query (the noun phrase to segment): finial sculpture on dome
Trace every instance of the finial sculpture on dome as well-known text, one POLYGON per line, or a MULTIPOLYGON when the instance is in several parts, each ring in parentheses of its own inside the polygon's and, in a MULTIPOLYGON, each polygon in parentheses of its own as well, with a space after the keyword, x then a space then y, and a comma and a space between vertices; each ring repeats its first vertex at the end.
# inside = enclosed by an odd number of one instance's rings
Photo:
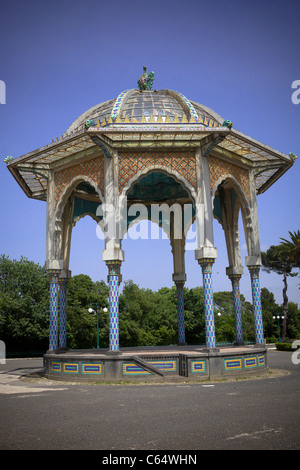
POLYGON ((148 75, 147 72, 147 68, 148 67, 144 66, 143 67, 144 72, 143 73, 139 79, 137 83, 138 83, 139 88, 141 91, 146 90, 151 90, 153 84, 154 78, 154 73, 152 70, 148 75))

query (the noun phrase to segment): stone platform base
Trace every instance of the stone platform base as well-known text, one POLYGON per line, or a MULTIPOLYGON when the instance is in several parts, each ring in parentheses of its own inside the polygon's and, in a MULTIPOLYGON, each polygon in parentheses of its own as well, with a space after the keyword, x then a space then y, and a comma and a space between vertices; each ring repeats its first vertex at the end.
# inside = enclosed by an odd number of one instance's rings
POLYGON ((237 346, 208 349, 202 346, 175 346, 155 347, 123 348, 116 354, 103 349, 81 350, 58 350, 48 351, 44 356, 45 377, 52 380, 75 382, 93 382, 148 381, 158 381, 165 382, 169 380, 175 381, 223 379, 230 378, 238 378, 266 373, 267 369, 267 348, 262 345, 253 345, 251 346, 237 346))

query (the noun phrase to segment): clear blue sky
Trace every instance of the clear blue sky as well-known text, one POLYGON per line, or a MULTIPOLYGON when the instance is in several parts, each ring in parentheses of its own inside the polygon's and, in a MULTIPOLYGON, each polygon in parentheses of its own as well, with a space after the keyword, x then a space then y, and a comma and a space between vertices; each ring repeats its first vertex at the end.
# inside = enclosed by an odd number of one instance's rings
MULTIPOLYGON (((210 107, 226 119, 231 119, 238 130, 284 153, 294 152, 299 157, 294 166, 264 194, 258 196, 261 249, 266 250, 271 244, 278 244, 281 237, 288 238, 288 232, 300 229, 299 201, 300 189, 300 106, 292 103, 292 82, 300 79, 300 1, 250 1, 154 0, 147 2, 134 0, 105 2, 101 0, 77 1, 10 0, 1 4, 0 29, 0 79, 6 83, 6 105, 0 105, 0 195, 1 199, 0 252, 16 260, 22 255, 42 265, 45 261, 46 204, 26 197, 2 161, 8 154, 17 157, 51 142, 53 138, 61 136, 72 122, 83 112, 94 105, 115 97, 123 90, 135 87, 144 65, 155 72, 154 89, 167 88, 181 92, 190 99, 210 107)), ((156 290, 163 286, 171 286, 173 269, 169 240, 138 241, 128 240, 123 243, 125 258, 122 268, 123 280, 133 279, 138 285, 156 290)), ((106 279, 107 271, 102 259, 103 242, 97 239, 95 222, 87 216, 77 224, 73 231, 70 268, 73 274, 86 273, 93 279, 106 279)), ((215 242, 219 256, 214 267, 213 287, 215 291, 232 289, 224 270, 228 263, 222 227, 214 220, 215 242)), ((186 253, 187 287, 202 285, 201 271, 195 260, 193 250, 186 253)), ((274 293, 277 302, 282 303, 282 280, 280 276, 261 272, 261 285, 274 293)), ((288 298, 300 304, 299 278, 289 279, 288 298)), ((241 284, 241 292, 251 301, 250 278, 246 268, 241 284)), ((244 236, 241 232, 242 261, 246 255, 244 236)))

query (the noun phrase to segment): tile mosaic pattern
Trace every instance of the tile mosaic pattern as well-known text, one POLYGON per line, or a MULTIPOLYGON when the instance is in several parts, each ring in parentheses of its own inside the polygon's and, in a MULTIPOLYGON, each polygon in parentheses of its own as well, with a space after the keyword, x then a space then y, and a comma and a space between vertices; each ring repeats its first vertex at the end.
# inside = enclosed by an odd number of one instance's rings
POLYGON ((60 302, 59 325, 59 347, 66 347, 67 345, 67 324, 66 326, 67 318, 67 290, 68 280, 66 279, 59 279, 60 293, 60 302))
POLYGON ((115 101, 111 114, 111 118, 114 120, 115 120, 118 114, 123 101, 126 95, 129 90, 126 90, 120 93, 115 101))
POLYGON ((108 268, 109 292, 109 349, 112 351, 119 351, 119 275, 120 271, 121 261, 115 260, 111 261, 107 261, 106 264, 108 268))
POLYGON ((253 356, 233 358, 224 359, 224 369, 225 371, 229 371, 238 369, 242 369, 247 370, 263 366, 265 366, 265 356, 263 355, 258 355, 260 356, 253 355, 253 356))
POLYGON ((50 308, 49 331, 49 350, 57 349, 58 345, 58 306, 59 284, 59 278, 60 270, 48 270, 50 281, 50 308))
POLYGON ((255 356, 253 357, 248 357, 244 359, 244 366, 247 370, 247 368, 257 367, 257 357, 255 356))
POLYGON ((204 360, 196 361, 191 361, 191 372, 194 373, 202 373, 206 372, 206 361, 204 360))
POLYGON ((224 362, 224 370, 227 371, 239 369, 242 369, 243 363, 242 358, 236 358, 234 359, 225 359, 224 362))
POLYGON ((241 310, 240 293, 239 284, 241 277, 241 275, 236 274, 234 275, 229 276, 232 283, 233 299, 234 307, 235 323, 236 341, 239 342, 243 342, 243 338, 242 319, 241 310))
POLYGON ((250 193, 249 172, 245 169, 231 163, 212 156, 209 156, 209 162, 210 184, 211 191, 213 191, 215 185, 221 176, 226 175, 232 175, 237 181, 240 185, 249 202, 250 200, 250 193))
POLYGON ((65 189, 71 182, 75 177, 81 176, 85 176, 91 179, 100 190, 102 195, 104 194, 104 161, 103 157, 96 157, 98 158, 91 159, 76 165, 71 166, 56 172, 54 177, 55 181, 55 206, 57 205, 62 194, 65 189))
POLYGON ((59 362, 52 362, 51 365, 51 371, 58 372, 60 373, 62 370, 62 364, 59 362))
POLYGON ((195 109, 192 104, 183 94, 178 92, 178 95, 181 97, 188 107, 192 117, 194 118, 197 123, 198 121, 198 115, 195 109))
POLYGON ((79 363, 63 363, 63 373, 72 374, 79 374, 79 363))
POLYGON ((149 364, 153 365, 159 369, 160 370, 167 372, 176 372, 177 368, 177 361, 175 360, 170 360, 168 361, 146 361, 150 363, 149 364))
POLYGON ((102 363, 96 363, 98 364, 90 363, 83 363, 82 366, 82 374, 87 374, 92 375, 90 374, 102 375, 103 371, 103 367, 102 363))
POLYGON ((187 181, 195 190, 197 189, 195 157, 193 153, 175 151, 171 153, 165 152, 130 152, 126 153, 122 152, 119 155, 119 188, 120 194, 130 179, 138 173, 143 172, 147 169, 164 169, 176 173, 187 181))
POLYGON ((211 258, 205 258, 197 260, 202 268, 203 280, 203 288, 204 300, 205 316, 206 338, 206 345, 209 349, 215 347, 215 334, 214 313, 213 300, 212 277, 212 266, 215 260, 211 258))
POLYGON ((122 367, 123 373, 123 375, 152 375, 150 372, 144 369, 140 366, 134 363, 123 363, 122 367))
MULTIPOLYGON (((144 369, 140 366, 138 364, 132 363, 126 363, 124 362, 122 366, 123 370, 123 375, 153 375, 152 373, 144 369)), ((146 361, 150 364, 165 372, 176 372, 177 370, 177 362, 176 360, 173 360, 169 361, 146 361)))
POLYGON ((103 363, 82 363, 80 368, 80 362, 70 363, 64 363, 52 361, 51 364, 51 372, 70 374, 80 374, 80 370, 82 375, 103 375, 103 363))
POLYGON ((183 282, 185 281, 174 281, 176 286, 177 294, 177 304, 178 326, 178 339, 179 343, 185 343, 185 330, 184 309, 184 292, 183 288, 185 283, 183 282))
POLYGON ((264 366, 265 364, 265 356, 261 355, 262 356, 258 356, 258 366, 264 366))
POLYGON ((254 316, 255 338, 257 344, 264 344, 263 323, 262 317, 261 298, 261 294, 259 278, 259 274, 260 266, 248 266, 251 278, 252 298, 253 310, 254 316))

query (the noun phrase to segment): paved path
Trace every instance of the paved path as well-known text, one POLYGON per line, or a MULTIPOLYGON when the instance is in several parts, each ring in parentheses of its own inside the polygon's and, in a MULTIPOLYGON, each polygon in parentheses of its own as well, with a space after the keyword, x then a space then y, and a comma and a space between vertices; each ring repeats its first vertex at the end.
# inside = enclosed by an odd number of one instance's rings
POLYGON ((300 365, 292 364, 291 353, 270 350, 268 354, 269 366, 273 371, 280 370, 280 374, 270 374, 271 378, 198 384, 140 385, 97 385, 67 384, 60 382, 50 382, 44 379, 20 380, 19 376, 36 373, 42 368, 42 360, 7 360, 5 365, 0 365, 0 449, 97 449, 112 452, 116 450, 144 450, 149 455, 161 454, 166 449, 174 453, 207 449, 299 449, 300 445, 300 365))

